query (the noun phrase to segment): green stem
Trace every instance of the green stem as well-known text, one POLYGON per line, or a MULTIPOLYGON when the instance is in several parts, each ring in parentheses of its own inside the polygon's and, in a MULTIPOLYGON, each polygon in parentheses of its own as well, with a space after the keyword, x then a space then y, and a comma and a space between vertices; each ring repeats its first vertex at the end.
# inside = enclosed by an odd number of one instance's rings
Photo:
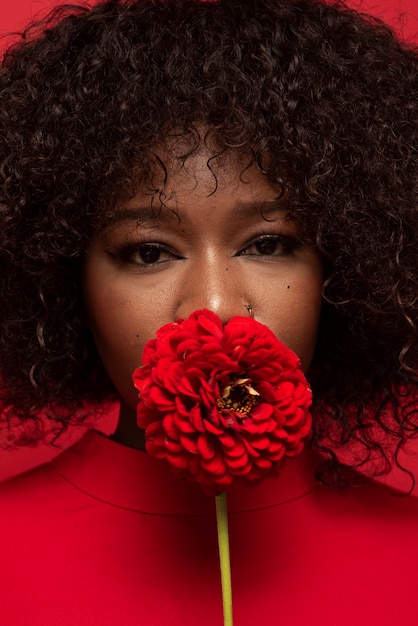
POLYGON ((233 626, 232 605, 232 591, 231 578, 230 555, 229 545, 228 522, 226 493, 223 492, 215 497, 216 505, 218 540, 222 591, 224 626, 233 626))

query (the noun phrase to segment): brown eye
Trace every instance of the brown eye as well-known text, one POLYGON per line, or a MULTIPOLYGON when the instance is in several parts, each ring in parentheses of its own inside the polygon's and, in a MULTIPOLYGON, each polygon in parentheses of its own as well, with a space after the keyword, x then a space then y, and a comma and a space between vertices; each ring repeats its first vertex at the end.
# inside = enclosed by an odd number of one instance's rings
POLYGON ((291 255, 295 250, 301 246, 300 240, 292 236, 284 235, 264 235, 254 239, 247 244, 246 247, 239 252, 238 256, 269 257, 281 257, 291 255))
POLYGON ((160 260, 162 253, 162 248, 154 244, 144 244, 140 246, 139 245, 136 255, 139 259, 142 264, 151 265, 156 263, 160 260))
POLYGON ((259 254, 264 255, 271 255, 276 254, 279 243, 276 237, 264 237, 258 241, 253 244, 254 247, 259 254))
POLYGON ((144 269, 150 268, 182 258, 174 250, 163 244, 156 242, 143 243, 137 242, 132 242, 107 250, 108 254, 123 264, 134 265, 144 269))

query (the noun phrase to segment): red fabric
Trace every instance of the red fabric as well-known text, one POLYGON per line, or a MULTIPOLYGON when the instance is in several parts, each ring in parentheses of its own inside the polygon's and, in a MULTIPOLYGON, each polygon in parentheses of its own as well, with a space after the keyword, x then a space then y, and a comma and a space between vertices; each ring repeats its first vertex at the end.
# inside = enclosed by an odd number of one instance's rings
MULTIPOLYGON (((111 441, 93 431, 55 461, 5 483, 0 488, 0 623, 16 626, 104 625, 189 626, 214 626, 223 624, 213 499, 202 494, 199 487, 180 482, 162 462, 111 441)), ((316 483, 313 477, 315 458, 309 452, 289 461, 280 477, 253 488, 244 488, 228 494, 229 499, 235 626, 253 626, 257 624, 364 626, 415 626, 418 622, 418 601, 416 593, 416 565, 418 561, 418 498, 393 496, 383 485, 369 484, 340 494, 316 483)))

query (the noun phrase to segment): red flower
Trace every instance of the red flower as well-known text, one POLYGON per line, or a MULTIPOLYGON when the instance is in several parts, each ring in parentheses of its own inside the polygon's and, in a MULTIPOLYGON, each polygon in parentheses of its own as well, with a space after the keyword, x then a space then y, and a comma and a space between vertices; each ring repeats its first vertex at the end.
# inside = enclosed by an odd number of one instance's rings
POLYGON ((311 391, 301 370, 298 357, 277 339, 269 328, 249 317, 234 317, 224 327, 218 316, 207 310, 193 312, 188 319, 164 325, 145 346, 142 365, 132 375, 140 397, 137 410, 138 425, 145 430, 147 452, 156 457, 167 460, 181 476, 199 482, 206 492, 214 495, 226 489, 233 483, 244 480, 257 480, 269 475, 276 475, 284 456, 293 456, 300 452, 311 425, 311 391))

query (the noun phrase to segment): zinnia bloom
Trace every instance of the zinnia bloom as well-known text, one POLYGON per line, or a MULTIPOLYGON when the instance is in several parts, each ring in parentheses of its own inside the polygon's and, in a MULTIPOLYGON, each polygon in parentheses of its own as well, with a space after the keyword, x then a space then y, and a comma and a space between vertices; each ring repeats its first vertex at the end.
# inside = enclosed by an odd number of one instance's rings
POLYGON ((133 377, 140 399, 137 410, 138 425, 145 430, 147 452, 156 457, 167 460, 181 476, 200 483, 207 493, 214 495, 230 487, 233 483, 254 480, 276 475, 285 456, 293 456, 300 452, 311 427, 311 391, 301 370, 299 358, 275 337, 269 328, 249 317, 234 317, 224 326, 217 315, 207 310, 193 312, 186 320, 166 324, 157 331, 156 337, 145 345, 141 367, 135 370, 133 377))

